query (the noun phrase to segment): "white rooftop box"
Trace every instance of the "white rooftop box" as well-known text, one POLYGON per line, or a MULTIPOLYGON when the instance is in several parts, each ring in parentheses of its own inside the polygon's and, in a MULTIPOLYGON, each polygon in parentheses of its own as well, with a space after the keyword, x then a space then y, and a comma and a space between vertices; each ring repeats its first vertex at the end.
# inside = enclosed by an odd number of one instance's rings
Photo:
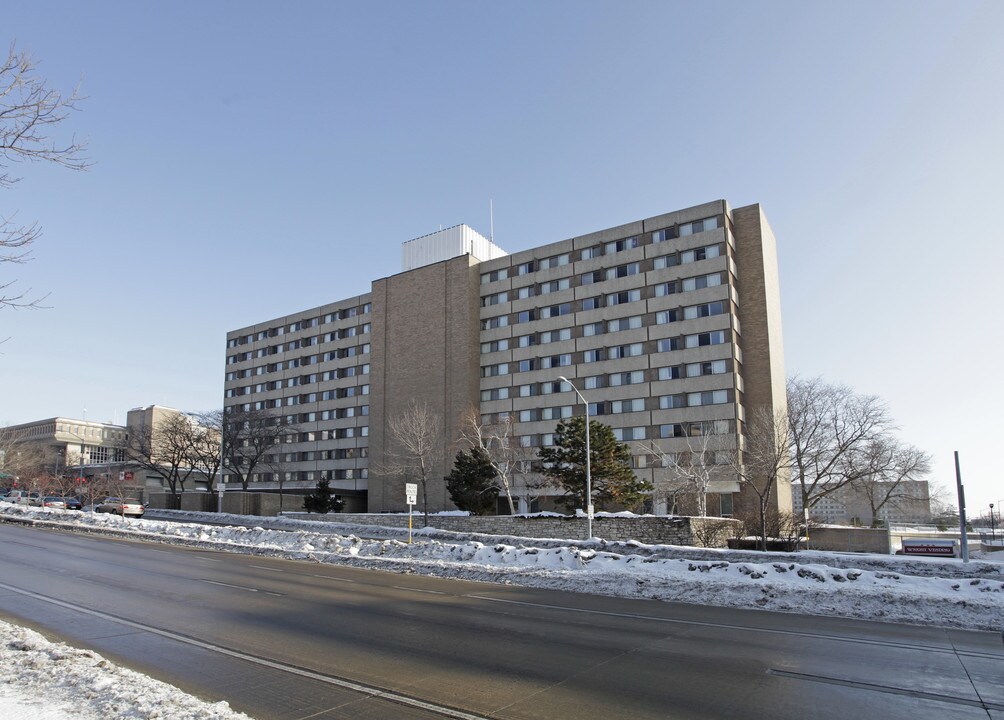
POLYGON ((465 224, 460 224, 402 243, 402 272, 464 255, 469 254, 479 261, 491 260, 508 254, 489 240, 465 224))

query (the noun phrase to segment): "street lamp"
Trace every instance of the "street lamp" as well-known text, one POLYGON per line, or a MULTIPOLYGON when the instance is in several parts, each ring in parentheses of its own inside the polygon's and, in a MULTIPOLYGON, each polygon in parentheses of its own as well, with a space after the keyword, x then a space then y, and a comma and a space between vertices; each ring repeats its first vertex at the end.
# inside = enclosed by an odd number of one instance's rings
POLYGON ((585 430, 586 452, 586 504, 587 526, 587 539, 593 537, 592 530, 593 508, 591 493, 591 474, 590 427, 590 420, 588 403, 573 383, 563 376, 559 376, 559 380, 567 384, 571 387, 583 404, 585 409, 585 430))
POLYGON ((989 503, 990 513, 990 517, 992 537, 992 544, 996 544, 995 528, 994 515, 994 503, 989 503))

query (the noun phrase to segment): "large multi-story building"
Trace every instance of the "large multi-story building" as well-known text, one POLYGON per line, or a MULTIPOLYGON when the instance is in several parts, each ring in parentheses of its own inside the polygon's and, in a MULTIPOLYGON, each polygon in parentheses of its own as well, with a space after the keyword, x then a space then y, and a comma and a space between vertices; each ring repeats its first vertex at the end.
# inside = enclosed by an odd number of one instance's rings
MULTIPOLYGON (((785 409, 785 392, 778 275, 774 236, 758 204, 732 210, 725 201, 717 201, 511 254, 465 226, 453 227, 403 244, 403 273, 373 281, 369 293, 232 331, 227 335, 225 405, 282 414, 297 430, 254 478, 256 488, 273 489, 281 471, 287 489, 310 488, 325 478, 337 492, 374 512, 405 510, 404 479, 385 472, 394 454, 390 423, 413 403, 423 403, 443 420, 442 452, 433 476, 440 479, 451 470, 458 425, 471 407, 487 419, 503 414, 518 418, 522 445, 532 448, 550 444, 558 420, 585 412, 574 391, 557 377, 569 378, 590 404, 590 415, 611 426, 618 438, 630 444, 636 473, 661 485, 663 469, 652 465, 653 451, 686 452, 694 437, 710 431, 741 439, 747 408, 785 409)), ((709 511, 729 516, 741 487, 724 472, 709 486, 709 511)), ((429 485, 429 509, 451 508, 443 481, 429 485)), ((789 484, 778 486, 773 497, 778 509, 790 510, 789 484)), ((653 509, 666 511, 657 491, 653 509)))
MULTIPOLYGON (((885 481, 866 478, 859 482, 847 484, 833 490, 823 487, 819 490, 830 490, 819 497, 810 496, 809 518, 820 523, 872 526, 879 523, 886 525, 892 524, 929 523, 932 517, 929 482, 919 480, 885 481)), ((793 486, 792 499, 793 512, 800 518, 803 514, 803 499, 798 485, 793 486)))

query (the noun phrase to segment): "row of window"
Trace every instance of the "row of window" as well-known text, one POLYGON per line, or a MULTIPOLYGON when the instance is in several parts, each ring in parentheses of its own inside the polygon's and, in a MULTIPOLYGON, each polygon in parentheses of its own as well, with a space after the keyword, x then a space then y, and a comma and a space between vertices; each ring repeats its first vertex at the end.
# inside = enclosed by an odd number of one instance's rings
MULTIPOLYGON (((668 424, 656 426, 640 426, 611 428, 616 441, 622 442, 643 441, 649 439, 665 439, 689 437, 698 437, 713 432, 718 433, 717 427, 730 425, 732 421, 705 421, 701 422, 668 424)), ((536 434, 522 435, 518 437, 520 446, 528 448, 553 446, 556 440, 556 433, 542 433, 536 434)))
MULTIPOLYGON (((625 344, 608 346, 582 351, 580 360, 576 362, 575 357, 581 353, 568 353, 509 362, 494 363, 482 366, 480 374, 482 378, 508 375, 513 373, 524 372, 641 356, 652 352, 653 343, 636 342, 625 344)), ((656 340, 653 347, 656 352, 668 352, 727 343, 732 331, 722 330, 691 334, 656 340)))
MULTIPOLYGON (((254 333, 232 338, 227 342, 227 348, 233 348, 242 345, 305 330, 325 324, 356 317, 362 314, 367 314, 371 312, 371 302, 365 304, 332 312, 320 317, 311 318, 284 325, 271 328, 254 333)), ((352 335, 344 335, 349 338, 352 335)))
MULTIPOLYGON (((349 468, 345 469, 298 471, 290 471, 282 473, 265 472, 252 474, 250 483, 271 483, 281 481, 286 483, 291 482, 298 482, 315 483, 321 480, 341 480, 368 479, 368 470, 364 468, 349 468)), ((226 483, 238 482, 236 476, 226 475, 226 483)))
MULTIPOLYGON (((317 345, 319 341, 319 336, 290 342, 285 345, 281 344, 267 347, 254 351, 239 353, 227 358, 228 364, 232 364, 265 357, 317 345)), ((347 358, 370 352, 370 343, 365 343, 361 345, 336 349, 316 356, 320 362, 347 358)), ((288 365, 292 361, 286 361, 287 367, 296 367, 296 365, 288 365)), ((277 367, 281 369, 282 363, 276 363, 277 367)))
MULTIPOLYGON (((486 284, 511 277, 515 277, 569 264, 574 253, 564 253, 549 257, 525 262, 509 268, 504 268, 481 274, 481 283, 486 284)), ((651 233, 650 242, 655 243, 699 233, 723 227, 724 216, 716 216, 670 227, 651 233)), ((647 244, 640 238, 636 236, 589 247, 578 252, 579 261, 617 253, 647 244)))
POLYGON ((651 295, 640 288, 586 298, 573 302, 560 303, 553 305, 528 309, 508 315, 502 315, 481 319, 481 330, 489 330, 529 322, 567 315, 577 311, 583 312, 640 301, 648 297, 661 297, 677 293, 718 286, 722 284, 723 273, 715 273, 707 275, 652 286, 651 295))

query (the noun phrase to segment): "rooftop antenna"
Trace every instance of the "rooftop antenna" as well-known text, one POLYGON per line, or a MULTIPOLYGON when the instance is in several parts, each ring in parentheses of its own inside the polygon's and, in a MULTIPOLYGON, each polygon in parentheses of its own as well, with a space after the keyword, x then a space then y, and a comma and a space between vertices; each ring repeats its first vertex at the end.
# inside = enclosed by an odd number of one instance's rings
POLYGON ((490 235, 489 240, 494 243, 493 220, 493 201, 490 197, 490 235))

